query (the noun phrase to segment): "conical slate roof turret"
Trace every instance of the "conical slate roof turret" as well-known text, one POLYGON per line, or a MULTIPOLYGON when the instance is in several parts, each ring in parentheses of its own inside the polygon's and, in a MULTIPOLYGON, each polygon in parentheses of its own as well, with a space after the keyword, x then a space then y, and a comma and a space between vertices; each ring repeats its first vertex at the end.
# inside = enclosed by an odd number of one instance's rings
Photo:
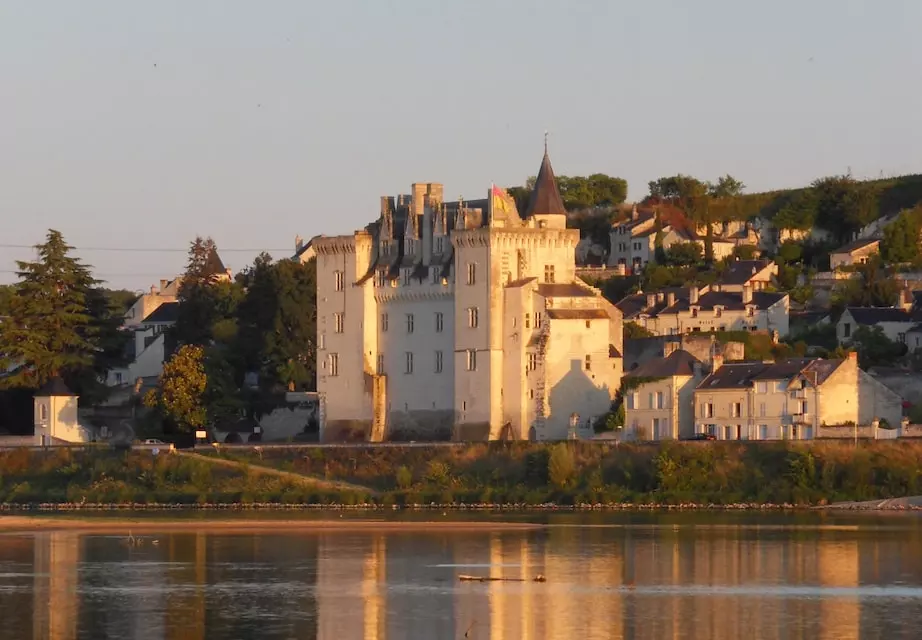
POLYGON ((537 215, 559 214, 563 215, 567 213, 562 200, 546 148, 545 153, 537 176, 534 188, 530 196, 525 215, 526 218, 537 215))

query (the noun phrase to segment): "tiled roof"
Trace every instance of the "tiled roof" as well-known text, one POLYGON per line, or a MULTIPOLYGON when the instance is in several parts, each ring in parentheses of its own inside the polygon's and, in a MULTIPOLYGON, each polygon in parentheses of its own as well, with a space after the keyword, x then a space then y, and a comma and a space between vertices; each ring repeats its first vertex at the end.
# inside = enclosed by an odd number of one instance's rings
POLYGON ((206 259, 204 270, 204 274, 208 276, 220 276, 226 274, 226 267, 215 249, 211 249, 206 259))
POLYGON ((537 285, 538 293, 545 297, 593 297, 597 294, 587 287, 584 287, 575 282, 573 283, 542 283, 537 285))
POLYGON ((550 309, 546 311, 550 319, 565 320, 609 319, 608 314, 602 309, 550 309))
POLYGON ((856 322, 860 325, 872 326, 881 322, 913 322, 910 313, 900 308, 886 307, 847 307, 848 312, 856 322))
POLYGON ((698 385, 697 389, 702 390, 714 389, 743 388, 751 386, 753 378, 764 370, 768 365, 761 362, 743 362, 725 364, 708 376, 698 385))
POLYGON ((545 152, 525 214, 526 218, 536 215, 547 214, 567 214, 558 188, 557 182, 547 152, 545 152))
POLYGON ((693 376, 695 371, 695 365, 701 363, 693 355, 686 351, 680 349, 675 351, 667 357, 647 361, 628 373, 625 377, 663 378, 677 376, 693 376))
POLYGON ((845 361, 841 359, 828 360, 799 358, 778 362, 746 362, 725 364, 698 384, 697 390, 740 388, 751 387, 756 380, 789 380, 799 375, 804 375, 809 381, 821 384, 845 361))
POLYGON ((846 253, 850 253, 857 250, 870 247, 870 246, 879 244, 880 240, 876 239, 863 239, 861 240, 856 240, 845 245, 831 252, 833 254, 846 253))
POLYGON ((145 323, 158 323, 163 324, 172 323, 176 323, 178 319, 179 307, 180 302, 164 302, 146 317, 142 322, 145 323))
POLYGON ((801 373, 807 377, 807 379, 817 385, 819 385, 826 381, 845 360, 839 359, 832 359, 828 360, 822 359, 818 359, 810 362, 801 373))

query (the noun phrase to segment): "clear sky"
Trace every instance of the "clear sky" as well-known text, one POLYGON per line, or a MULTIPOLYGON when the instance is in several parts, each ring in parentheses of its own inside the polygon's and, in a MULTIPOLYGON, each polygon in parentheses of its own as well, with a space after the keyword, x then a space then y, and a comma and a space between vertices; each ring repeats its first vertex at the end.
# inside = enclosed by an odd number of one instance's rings
MULTIPOLYGON (((58 229, 113 287, 143 288, 183 270, 184 252, 92 252, 91 247, 184 249, 196 234, 213 236, 228 266, 239 270, 255 255, 226 249, 267 249, 277 257, 292 251, 295 236, 347 233, 376 217, 379 195, 406 193, 414 180, 443 182, 448 196, 480 197, 491 184, 519 185, 539 167, 544 129, 550 130, 550 152, 557 174, 607 173, 628 179, 631 199, 644 197, 648 180, 681 172, 709 180, 730 172, 754 191, 805 184, 816 177, 850 171, 860 177, 922 172, 922 3, 918 0, 559 0, 268 0, 155 0, 0 0, 0 244, 34 245, 49 227, 58 229)), ((0 247, 0 283, 13 280, 14 258, 30 258, 31 250, 0 247)))

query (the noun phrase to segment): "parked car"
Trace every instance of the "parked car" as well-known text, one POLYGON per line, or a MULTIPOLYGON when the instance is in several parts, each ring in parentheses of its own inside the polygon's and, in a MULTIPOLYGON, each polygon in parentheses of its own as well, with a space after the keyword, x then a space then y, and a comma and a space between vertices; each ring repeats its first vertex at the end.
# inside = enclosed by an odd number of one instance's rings
POLYGON ((717 439, 715 435, 708 433, 697 433, 692 436, 686 439, 692 441, 712 441, 717 439))
POLYGON ((157 439, 147 439, 142 442, 146 445, 162 445, 167 444, 161 440, 157 439))

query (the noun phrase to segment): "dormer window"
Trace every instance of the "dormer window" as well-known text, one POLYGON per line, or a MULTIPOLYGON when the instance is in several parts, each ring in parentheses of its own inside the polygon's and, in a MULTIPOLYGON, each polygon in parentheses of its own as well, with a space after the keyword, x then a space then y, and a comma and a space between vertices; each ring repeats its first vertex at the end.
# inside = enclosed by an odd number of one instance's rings
POLYGON ((431 284, 438 284, 439 280, 439 267, 433 266, 429 268, 430 274, 430 280, 431 284))
POLYGON ((721 317, 722 315, 723 308, 719 306, 718 306, 714 308, 714 316, 717 317, 721 317))
POLYGON ((385 279, 386 274, 384 269, 380 269, 376 271, 375 282, 376 286, 381 287, 385 286, 385 279))
POLYGON ((754 307, 750 306, 749 305, 746 309, 747 318, 748 317, 753 317, 754 315, 754 307))
POLYGON ((444 236, 437 236, 435 239, 435 254, 439 254, 443 253, 444 245, 444 236))
POLYGON ((695 306, 691 307, 690 306, 691 316, 693 318, 697 318, 698 316, 699 307, 695 306))

